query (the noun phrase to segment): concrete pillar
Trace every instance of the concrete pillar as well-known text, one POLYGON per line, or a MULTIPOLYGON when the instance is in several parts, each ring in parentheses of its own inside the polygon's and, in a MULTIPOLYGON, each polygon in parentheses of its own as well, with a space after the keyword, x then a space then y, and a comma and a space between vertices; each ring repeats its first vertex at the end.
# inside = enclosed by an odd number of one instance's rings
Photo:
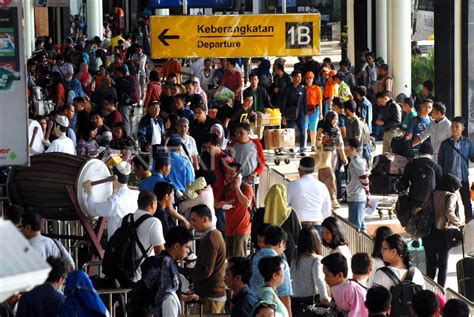
POLYGON ((287 2, 286 0, 282 0, 281 2, 282 8, 282 13, 285 14, 287 13, 287 2))
POLYGON ((188 15, 188 2, 187 0, 183 0, 182 2, 183 6, 183 15, 188 15))
MULTIPOLYGON (((472 54, 474 44, 474 1, 463 0, 461 13, 462 17, 461 47, 462 65, 462 116, 468 121, 467 132, 470 139, 473 140, 474 136, 474 100, 473 96, 474 86, 474 54, 472 54)), ((436 95, 438 96, 438 87, 436 82, 435 85, 436 95)), ((436 26, 436 20, 435 22, 435 28, 436 26)))
POLYGON ((387 60, 387 0, 377 0, 376 3, 376 45, 375 49, 376 53, 376 56, 380 56, 386 60, 387 60))
POLYGON ((96 36, 102 37, 101 28, 101 18, 99 18, 100 14, 99 3, 100 1, 100 5, 102 5, 101 0, 87 0, 87 34, 89 38, 92 38, 96 36))
POLYGON ((169 9, 156 9, 155 11, 155 15, 160 16, 169 16, 169 9))
POLYGON ((393 75, 394 81, 393 95, 396 96, 401 93, 404 93, 409 96, 411 92, 411 24, 406 22, 411 20, 411 0, 389 0, 392 4, 390 15, 391 15, 391 29, 395 30, 391 35, 391 58, 389 66, 393 75))
MULTIPOLYGON (((393 6, 394 5, 393 1, 398 1, 396 0, 387 0, 387 51, 387 55, 385 59, 384 57, 385 63, 387 63, 391 68, 392 64, 392 40, 393 26, 392 22, 393 6)), ((407 23, 408 19, 404 22, 407 23)), ((378 57, 377 55, 376 58, 378 57)))
POLYGON ((355 35, 354 31, 355 27, 354 18, 354 0, 347 0, 346 4, 347 16, 347 40, 348 38, 347 47, 347 56, 351 62, 352 63, 356 62, 355 61, 355 35))
POLYGON ((257 0, 253 0, 252 3, 252 9, 253 7, 252 13, 255 14, 259 14, 261 9, 260 7, 261 1, 257 0))
POLYGON ((454 105, 455 103, 454 112, 455 116, 463 115, 463 109, 462 111, 463 101, 463 86, 462 73, 465 68, 463 68, 462 60, 462 3, 459 1, 455 1, 454 6, 454 52, 455 56, 454 61, 454 105))
POLYGON ((99 11, 98 15, 99 23, 99 35, 98 35, 102 40, 103 38, 104 29, 103 24, 103 16, 104 18, 103 9, 104 3, 103 5, 103 0, 97 0, 98 4, 98 11, 99 11))
POLYGON ((30 58, 34 49, 35 35, 35 17, 34 13, 33 0, 24 0, 23 4, 24 4, 23 11, 24 9, 24 30, 25 52, 25 57, 30 58))

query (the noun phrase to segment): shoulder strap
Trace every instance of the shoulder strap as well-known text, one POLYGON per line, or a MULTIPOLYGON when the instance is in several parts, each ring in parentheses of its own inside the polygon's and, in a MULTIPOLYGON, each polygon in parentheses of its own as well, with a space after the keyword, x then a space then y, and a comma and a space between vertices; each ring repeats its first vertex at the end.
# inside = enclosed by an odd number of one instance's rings
POLYGON ((469 166, 469 164, 468 160, 459 149, 456 148, 454 144, 449 141, 451 140, 446 140, 447 143, 461 156, 468 166, 469 166))
MULTIPOLYGON (((131 215, 132 224, 134 227, 136 231, 140 225, 146 220, 152 217, 148 214, 143 215, 138 219, 134 223, 133 218, 133 214, 129 214, 131 215)), ((143 245, 139 239, 137 233, 135 233, 136 235, 136 241, 139 248, 142 254, 141 258, 140 256, 140 261, 144 258, 145 258, 147 253, 150 249, 153 246, 149 246, 145 251, 145 249, 143 245)))
POLYGON ((401 283, 400 279, 396 276, 394 272, 388 267, 383 267, 379 269, 386 274, 395 284, 397 284, 401 283))
POLYGON ((60 246, 59 241, 55 240, 57 239, 52 239, 59 251, 61 256, 62 257, 64 258, 65 256, 61 247, 60 246))
POLYGON ((415 273, 416 271, 415 272, 415 268, 414 266, 410 266, 407 273, 406 277, 405 277, 404 281, 412 281, 415 273))
POLYGON ((363 288, 363 289, 368 290, 369 288, 358 281, 354 279, 348 279, 351 281, 355 283, 356 283, 363 288))

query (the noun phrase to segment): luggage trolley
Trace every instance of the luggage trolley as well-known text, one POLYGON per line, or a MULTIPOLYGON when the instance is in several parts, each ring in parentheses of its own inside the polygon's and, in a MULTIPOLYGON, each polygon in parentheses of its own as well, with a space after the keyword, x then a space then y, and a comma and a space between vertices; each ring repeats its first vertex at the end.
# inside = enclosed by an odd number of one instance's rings
POLYGON ((264 113, 260 112, 257 112, 256 128, 256 135, 260 140, 263 136, 266 153, 273 160, 276 165, 279 165, 282 161, 288 164, 291 162, 291 158, 295 158, 296 154, 294 149, 295 145, 295 129, 281 129, 281 114, 279 109, 266 108, 264 113), (265 127, 270 127, 266 129, 265 127))

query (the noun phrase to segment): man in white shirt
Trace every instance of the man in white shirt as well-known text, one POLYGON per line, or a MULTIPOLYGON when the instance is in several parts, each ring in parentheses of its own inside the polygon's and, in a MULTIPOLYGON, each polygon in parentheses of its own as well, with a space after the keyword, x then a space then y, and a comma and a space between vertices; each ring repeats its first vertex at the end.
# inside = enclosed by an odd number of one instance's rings
POLYGON ((315 160, 311 157, 305 157, 300 160, 299 170, 300 179, 290 182, 287 187, 288 204, 297 214, 303 226, 314 226, 318 231, 322 238, 322 230, 321 225, 322 221, 331 215, 331 199, 327 187, 321 182, 313 176, 315 169, 315 160))
POLYGON ((55 58, 55 64, 52 69, 52 72, 58 72, 61 76, 62 79, 67 82, 73 79, 74 73, 74 69, 72 64, 64 61, 64 58, 62 54, 57 54, 55 58))
POLYGON ((432 121, 428 125, 425 130, 418 135, 414 137, 412 142, 412 146, 415 146, 423 142, 429 138, 434 150, 433 159, 434 161, 438 161, 438 155, 441 144, 444 140, 448 139, 451 135, 451 121, 445 116, 446 112, 446 107, 443 103, 439 102, 435 102, 431 113, 432 121))
POLYGON ((162 120, 159 116, 160 110, 160 103, 157 101, 152 101, 148 107, 148 113, 140 119, 138 126, 137 137, 142 151, 146 152, 151 151, 153 146, 161 145, 164 138, 165 130, 164 125, 162 120))
POLYGON ((74 155, 76 154, 75 147, 73 141, 68 137, 66 135, 67 129, 68 131, 69 122, 68 118, 64 116, 58 116, 55 121, 55 126, 54 131, 57 137, 59 137, 50 143, 47 139, 43 140, 43 144, 49 148, 46 151, 46 153, 56 152, 60 152, 69 154, 74 155))
POLYGON ((137 68, 137 76, 139 80, 140 84, 140 88, 141 98, 143 98, 144 97, 146 77, 146 66, 147 58, 146 54, 143 53, 143 48, 141 45, 137 45, 136 48, 136 52, 131 58, 132 62, 133 61, 137 68))
POLYGON ((180 118, 178 122, 177 132, 180 136, 182 141, 182 145, 180 149, 180 154, 191 162, 195 170, 199 169, 198 168, 198 152, 195 139, 188 134, 189 128, 189 120, 186 118, 180 118))
POLYGON ((129 176, 131 172, 131 167, 129 163, 122 161, 113 168, 113 174, 117 176, 117 178, 113 183, 113 194, 109 197, 105 199, 102 197, 95 197, 92 188, 91 181, 86 181, 83 186, 87 196, 87 203, 89 212, 96 216, 103 217, 107 217, 107 225, 108 241, 121 224, 122 219, 124 216, 137 210, 137 201, 132 192, 127 185, 129 176))
MULTIPOLYGON (((158 218, 154 217, 158 202, 155 194, 146 190, 141 192, 138 197, 138 209, 133 215, 133 219, 135 222, 144 215, 150 215, 150 217, 141 223, 137 230, 138 239, 147 253, 144 258, 141 249, 137 244, 136 248, 136 260, 143 258, 140 265, 146 257, 154 255, 159 255, 164 249, 165 240, 163 234, 163 230, 161 222, 158 218)), ((133 281, 135 282, 141 279, 141 269, 139 266, 134 275, 133 281)))

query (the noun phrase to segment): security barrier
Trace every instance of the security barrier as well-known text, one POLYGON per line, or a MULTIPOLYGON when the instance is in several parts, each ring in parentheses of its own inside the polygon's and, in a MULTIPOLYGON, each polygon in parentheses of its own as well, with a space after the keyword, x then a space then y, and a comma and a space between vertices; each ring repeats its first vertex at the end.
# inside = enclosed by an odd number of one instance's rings
POLYGON ((468 306, 470 310, 470 315, 473 316, 474 316, 474 303, 468 299, 456 292, 450 288, 447 288, 446 291, 445 295, 448 300, 451 299, 458 299, 466 303, 468 306))

